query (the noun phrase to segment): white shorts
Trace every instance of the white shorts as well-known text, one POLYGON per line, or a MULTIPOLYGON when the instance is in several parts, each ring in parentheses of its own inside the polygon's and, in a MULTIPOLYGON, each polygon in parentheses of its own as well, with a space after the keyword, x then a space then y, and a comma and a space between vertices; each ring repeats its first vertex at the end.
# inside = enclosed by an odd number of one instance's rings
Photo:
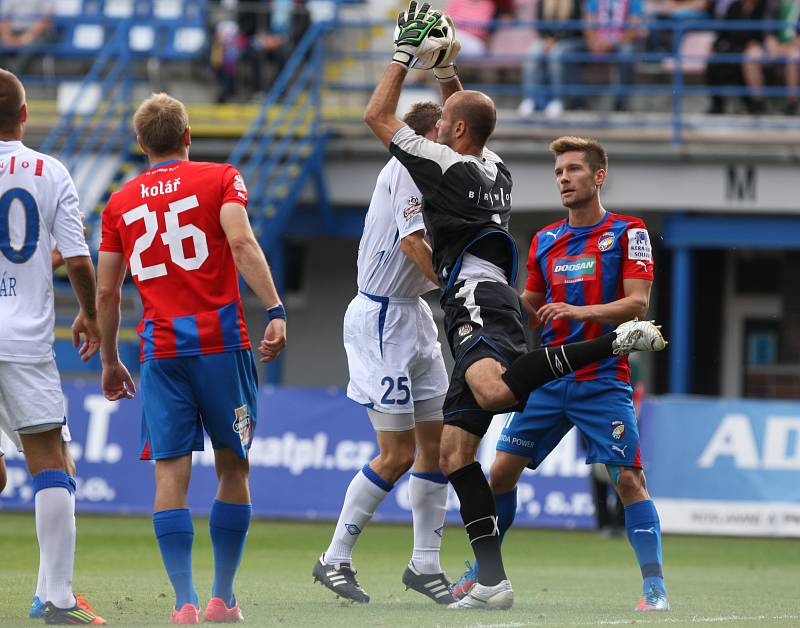
POLYGON ((35 364, 11 362, 0 362, 0 428, 20 450, 19 432, 34 433, 43 431, 53 424, 65 425, 65 406, 60 377, 54 359, 48 362, 35 364))
POLYGON ((378 412, 392 414, 414 413, 414 403, 445 395, 449 384, 438 338, 438 331, 429 307, 422 298, 403 299, 367 296, 359 293, 351 302, 344 317, 344 345, 347 353, 350 379, 347 392, 349 398, 378 412))

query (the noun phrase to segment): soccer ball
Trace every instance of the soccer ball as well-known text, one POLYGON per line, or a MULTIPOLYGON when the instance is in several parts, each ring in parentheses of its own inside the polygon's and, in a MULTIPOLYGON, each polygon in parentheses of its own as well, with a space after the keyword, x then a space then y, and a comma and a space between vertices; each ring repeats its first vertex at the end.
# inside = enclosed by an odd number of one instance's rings
MULTIPOLYGON (((439 24, 432 29, 420 48, 420 54, 414 59, 409 67, 420 70, 429 70, 439 66, 439 65, 447 56, 452 48, 455 37, 455 31, 451 21, 442 16, 439 24)), ((394 40, 399 36, 399 27, 395 27, 394 40)))

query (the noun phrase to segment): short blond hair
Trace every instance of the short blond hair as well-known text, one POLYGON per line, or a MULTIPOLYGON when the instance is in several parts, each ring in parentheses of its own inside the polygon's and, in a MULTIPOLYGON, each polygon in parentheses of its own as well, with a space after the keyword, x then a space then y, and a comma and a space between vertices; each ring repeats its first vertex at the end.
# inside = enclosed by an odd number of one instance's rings
POLYGON ((608 171, 608 158, 606 150, 600 142, 593 139, 574 136, 562 136, 551 143, 549 148, 551 153, 556 157, 568 152, 580 152, 584 154, 586 160, 595 172, 601 169, 608 171))
POLYGON ((186 109, 182 102, 164 93, 158 93, 152 95, 139 106, 133 117, 133 125, 139 140, 148 152, 155 155, 166 155, 182 148, 184 133, 189 126, 189 121, 186 109))

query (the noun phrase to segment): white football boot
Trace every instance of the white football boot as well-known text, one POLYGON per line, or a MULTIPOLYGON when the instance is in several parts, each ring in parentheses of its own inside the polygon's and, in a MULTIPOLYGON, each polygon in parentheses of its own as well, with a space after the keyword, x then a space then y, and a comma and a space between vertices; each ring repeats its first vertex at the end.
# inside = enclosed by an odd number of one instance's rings
POLYGON ((621 324, 615 329, 616 337, 612 344, 614 355, 625 355, 639 351, 662 351, 668 343, 661 334, 660 327, 655 325, 653 321, 642 321, 634 319, 621 324))
POLYGON ((447 606, 451 609, 474 609, 497 610, 505 610, 510 609, 513 605, 513 592, 511 584, 509 580, 504 580, 493 586, 487 586, 477 583, 472 587, 467 595, 461 599, 447 606))

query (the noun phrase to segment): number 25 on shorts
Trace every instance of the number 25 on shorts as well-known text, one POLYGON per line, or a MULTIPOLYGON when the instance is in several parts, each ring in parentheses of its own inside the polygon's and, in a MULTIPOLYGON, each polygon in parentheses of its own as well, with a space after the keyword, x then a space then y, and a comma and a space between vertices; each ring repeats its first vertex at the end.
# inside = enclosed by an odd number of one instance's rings
POLYGON ((408 378, 404 376, 398 377, 396 381, 391 377, 387 376, 382 378, 381 382, 381 386, 386 388, 380 402, 385 405, 403 405, 409 402, 411 397, 410 389, 408 387, 408 378), (396 394, 394 398, 391 397, 396 388, 396 394))

